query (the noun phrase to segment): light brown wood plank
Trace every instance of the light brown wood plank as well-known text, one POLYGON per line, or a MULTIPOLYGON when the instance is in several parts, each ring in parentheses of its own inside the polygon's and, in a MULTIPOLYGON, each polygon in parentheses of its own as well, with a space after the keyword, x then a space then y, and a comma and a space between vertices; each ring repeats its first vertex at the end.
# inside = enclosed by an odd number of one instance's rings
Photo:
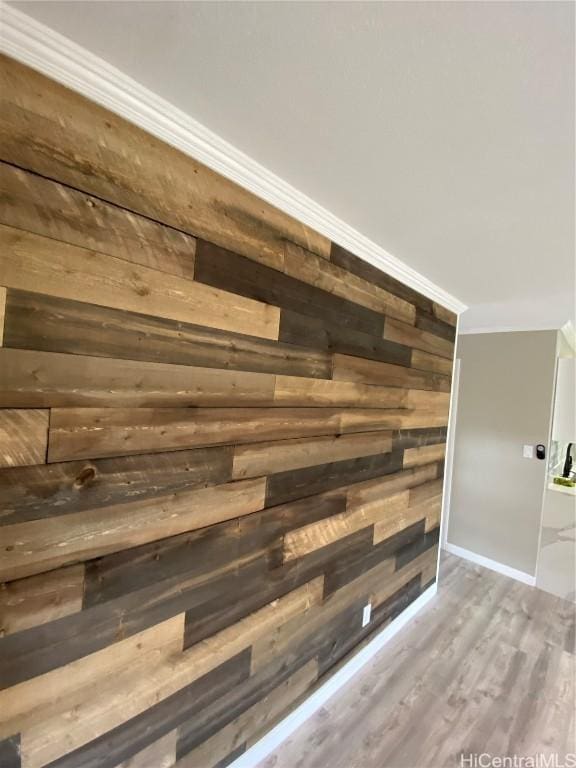
POLYGON ((411 362, 412 367, 417 369, 431 371, 442 374, 447 376, 451 376, 453 363, 452 359, 445 358, 422 351, 418 349, 412 349, 411 362))
POLYGON ((385 340, 392 341, 426 352, 444 357, 450 360, 453 358, 454 350, 454 343, 426 331, 421 330, 413 326, 388 317, 385 324, 383 336, 385 340))
POLYGON ((418 370, 379 361, 374 361, 338 353, 334 355, 333 379, 337 381, 346 381, 372 385, 398 387, 417 390, 430 390, 446 392, 450 392, 450 378, 431 372, 418 370))
POLYGON ((84 580, 84 565, 74 565, 0 585, 0 636, 11 634, 56 620, 80 611, 82 607, 84 580))
POLYGON ((404 453, 403 466, 406 468, 443 460, 445 455, 446 445, 443 443, 432 445, 405 449, 404 453))
POLYGON ((292 241, 316 253, 329 255, 330 241, 271 205, 188 156, 116 115, 57 83, 13 60, 2 56, 0 88, 3 103, 0 139, 2 159, 192 234, 279 269, 283 266, 285 240, 292 241))
POLYGON ((347 508, 352 509, 377 501, 384 497, 421 485, 435 479, 437 475, 437 465, 432 464, 406 470, 390 475, 361 482, 349 487, 347 491, 347 508))
POLYGON ((126 503, 54 517, 7 525, 2 528, 2 542, 5 550, 0 565, 0 581, 9 581, 126 549, 249 514, 263 508, 265 496, 265 478, 258 478, 172 494, 167 496, 126 503))
POLYGON ((46 462, 48 435, 49 414, 48 410, 1 409, 0 414, 0 467, 10 467, 42 464, 46 462))
POLYGON ((442 501, 442 479, 423 483, 410 487, 407 492, 408 496, 408 502, 405 508, 399 510, 385 519, 377 522, 374 528, 374 545, 386 539, 420 520, 426 520, 425 528, 426 532, 438 526, 442 501))
POLYGON ((379 525, 381 520, 401 515, 408 505, 409 495, 407 490, 361 505, 355 505, 347 511, 286 533, 284 539, 284 560, 288 561, 301 557, 371 525, 379 525))
POLYGON ((311 687, 318 675, 318 662, 313 659, 287 678, 283 683, 198 747, 185 755, 177 764, 177 768, 213 768, 244 743, 255 741, 265 728, 281 715, 311 687))
POLYGON ((284 272, 289 275, 305 283, 310 284, 360 305, 411 324, 415 324, 416 312, 415 306, 370 282, 292 243, 286 243, 284 272))
POLYGON ((177 730, 173 730, 154 742, 150 745, 131 757, 119 764, 116 768, 172 768, 176 761, 177 730))
POLYGON ((322 380, 288 376, 277 376, 274 394, 274 400, 278 405, 293 407, 332 407, 401 408, 405 406, 408 394, 405 389, 392 387, 366 386, 355 382, 322 380))
POLYGON ((447 414, 449 410, 450 402, 450 392, 438 392, 427 390, 408 390, 404 403, 405 407, 415 409, 430 409, 439 412, 443 411, 447 414))
POLYGON ((169 660, 180 658, 185 615, 180 614, 150 628, 78 660, 0 692, 0 709, 3 714, 0 729, 2 735, 22 731, 22 756, 24 765, 38 768, 117 725, 155 703, 154 683, 161 671, 165 670, 169 660), (147 690, 143 692, 141 683, 148 680, 147 690), (131 688, 138 680, 141 684, 138 690, 131 688), (124 714, 118 711, 120 703, 125 709, 124 714))
POLYGON ((436 572, 438 557, 438 546, 434 546, 421 554, 412 560, 399 570, 395 572, 393 576, 385 581, 380 582, 373 591, 372 596, 373 607, 376 608, 396 592, 418 574, 422 574, 421 583, 423 585, 427 584, 436 572))
POLYGON ((260 476, 332 462, 389 452, 392 447, 392 432, 387 431, 365 434, 360 433, 348 435, 295 439, 262 443, 254 445, 242 445, 234 447, 233 478, 238 479, 260 476))
POLYGON ((434 302, 433 305, 433 313, 435 317, 455 327, 457 324, 458 316, 454 313, 443 306, 439 304, 434 302))
POLYGON ((319 577, 258 610, 231 626, 182 652, 183 615, 181 615, 66 666, 17 685, 0 693, 0 705, 3 709, 4 719, 1 732, 23 732, 22 751, 24 764, 30 768, 38 768, 118 726, 184 687, 237 654, 273 629, 304 613, 322 599, 323 577, 319 577))
POLYGON ((5 163, 0 163, 0 193, 3 205, 0 214, 0 223, 50 238, 111 255, 124 260, 193 280, 196 245, 195 238, 71 188, 5 163))
POLYGON ((0 406, 21 408, 103 406, 118 407, 231 406, 237 405, 262 406, 272 404, 275 380, 274 374, 256 373, 117 359, 3 348, 0 352, 0 406))
POLYGON ((0 225, 0 285, 35 292, 41 286, 42 292, 52 296, 82 301, 256 336, 277 340, 280 314, 278 308, 156 270, 127 262, 105 254, 0 225))

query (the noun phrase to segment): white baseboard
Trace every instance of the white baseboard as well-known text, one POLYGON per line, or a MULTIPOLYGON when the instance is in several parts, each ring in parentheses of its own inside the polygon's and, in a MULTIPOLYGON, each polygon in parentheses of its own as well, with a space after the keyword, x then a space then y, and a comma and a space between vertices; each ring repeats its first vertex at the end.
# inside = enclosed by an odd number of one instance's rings
POLYGON ((457 556, 475 563, 526 584, 530 586, 535 586, 536 582, 535 576, 529 574, 516 569, 453 544, 447 542, 442 546, 446 551, 457 556))
POLYGON ((358 671, 404 627, 436 594, 437 588, 436 582, 424 592, 397 617, 305 700, 261 739, 230 764, 229 768, 253 768, 270 754, 334 694, 355 676, 358 671))

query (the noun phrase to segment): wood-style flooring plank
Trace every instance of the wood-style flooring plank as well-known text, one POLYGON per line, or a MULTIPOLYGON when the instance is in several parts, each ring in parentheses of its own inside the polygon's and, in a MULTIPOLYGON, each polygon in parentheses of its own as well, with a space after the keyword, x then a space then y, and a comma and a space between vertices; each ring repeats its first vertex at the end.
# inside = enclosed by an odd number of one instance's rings
MULTIPOLYGON (((15 409, 5 408, 0 410, 0 468, 4 468, 41 464, 46 462, 48 436, 49 416, 48 410, 34 409, 15 409)), ((4 350, 0 350, 1 355, 4 350)))
POLYGON ((209 286, 128 262, 103 253, 71 245, 0 224, 0 285, 33 292, 42 286, 42 292, 55 297, 82 301, 246 334, 271 339, 278 339, 279 319, 278 308, 209 286))

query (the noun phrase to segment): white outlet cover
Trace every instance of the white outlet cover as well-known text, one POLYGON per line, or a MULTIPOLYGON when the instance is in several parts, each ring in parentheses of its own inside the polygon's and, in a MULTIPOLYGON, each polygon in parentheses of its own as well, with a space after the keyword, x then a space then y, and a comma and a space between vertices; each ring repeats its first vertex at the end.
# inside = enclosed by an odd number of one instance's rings
POLYGON ((534 458, 534 446, 530 445, 524 445, 523 448, 523 458, 532 459, 534 458))
POLYGON ((363 610, 362 623, 362 627, 364 627, 370 622, 371 616, 371 605, 369 602, 368 604, 364 606, 363 610))

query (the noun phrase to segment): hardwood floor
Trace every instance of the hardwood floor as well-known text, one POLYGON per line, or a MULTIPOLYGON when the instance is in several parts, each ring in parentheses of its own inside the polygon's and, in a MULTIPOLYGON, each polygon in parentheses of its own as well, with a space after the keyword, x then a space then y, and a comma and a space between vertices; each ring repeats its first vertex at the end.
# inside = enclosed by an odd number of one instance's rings
POLYGON ((488 753, 493 756, 529 756, 558 753, 560 763, 566 754, 576 752, 575 725, 576 700, 575 605, 448 554, 444 554, 441 566, 438 596, 347 685, 257 768, 417 768, 461 765, 461 755, 488 753))

